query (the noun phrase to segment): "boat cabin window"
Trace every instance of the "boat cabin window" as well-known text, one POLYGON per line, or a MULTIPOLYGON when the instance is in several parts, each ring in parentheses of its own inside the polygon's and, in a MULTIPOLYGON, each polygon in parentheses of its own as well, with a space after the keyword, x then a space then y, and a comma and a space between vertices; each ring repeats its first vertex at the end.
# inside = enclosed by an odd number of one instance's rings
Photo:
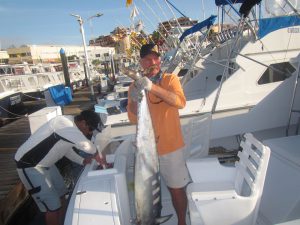
POLYGON ((285 80, 286 79, 291 76, 291 75, 295 70, 295 68, 288 62, 282 62, 284 63, 271 64, 269 68, 266 70, 258 81, 258 83, 259 85, 276 82, 285 80))
POLYGON ((0 68, 0 74, 2 75, 6 74, 5 70, 2 68, 0 68))
POLYGON ((122 113, 121 112, 121 110, 116 106, 111 107, 107 108, 107 113, 110 115, 114 115, 122 113))
POLYGON ((220 82, 222 78, 222 75, 217 75, 216 77, 216 81, 220 82))
POLYGON ((35 77, 30 77, 28 80, 31 86, 37 86, 37 84, 34 78, 35 77))
POLYGON ((63 69, 62 65, 57 65, 55 66, 54 67, 57 72, 63 71, 63 69))
POLYGON ((45 72, 51 72, 51 68, 49 67, 44 67, 45 72))
POLYGON ((235 71, 239 69, 239 65, 237 63, 233 62, 229 62, 228 75, 232 75, 235 71))
POLYGON ((122 113, 127 112, 127 108, 126 108, 128 103, 128 99, 122 99, 121 101, 120 99, 119 105, 115 106, 108 107, 106 108, 108 115, 116 115, 122 113))
POLYGON ((10 86, 13 88, 19 88, 24 86, 23 82, 19 79, 11 79, 10 82, 10 86))
POLYGON ((181 69, 178 73, 178 77, 183 77, 188 71, 188 69, 181 69))
POLYGON ((123 86, 124 87, 128 87, 132 84, 129 82, 127 83, 123 83, 122 87, 123 86))
POLYGON ((125 92, 118 92, 118 97, 121 98, 128 98, 128 91, 123 91, 125 92))
POLYGON ((16 75, 20 75, 25 74, 24 69, 21 67, 18 67, 14 68, 14 74, 16 75))
POLYGON ((11 84, 9 80, 7 79, 3 80, 1 80, 2 83, 5 88, 10 88, 11 86, 11 84))
POLYGON ((31 68, 32 73, 35 74, 39 73, 39 72, 38 68, 31 68))
POLYGON ((120 102, 120 108, 121 112, 127 112, 128 99, 122 99, 120 102))
POLYGON ((12 74, 12 69, 9 67, 1 67, 0 69, 0 73, 1 75, 12 74))

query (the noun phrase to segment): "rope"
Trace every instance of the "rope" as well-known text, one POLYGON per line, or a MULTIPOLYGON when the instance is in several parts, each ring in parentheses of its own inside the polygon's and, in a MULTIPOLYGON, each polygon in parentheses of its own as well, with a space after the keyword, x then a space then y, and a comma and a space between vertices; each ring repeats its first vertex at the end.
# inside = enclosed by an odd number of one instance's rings
POLYGON ((177 19, 175 14, 167 2, 167 0, 165 0, 165 2, 167 6, 170 10, 177 24, 180 29, 180 34, 184 33, 183 32, 182 28, 179 23, 177 19))
MULTIPOLYGON (((142 9, 137 6, 139 11, 140 11, 143 15, 154 28, 155 30, 155 26, 151 21, 145 14, 142 9)), ((163 38, 168 45, 168 43, 166 39, 161 33, 158 29, 158 32, 163 38)))
POLYGON ((169 33, 163 24, 161 20, 158 15, 157 15, 149 4, 144 0, 143 1, 146 5, 151 11, 152 13, 161 24, 166 33, 169 34, 169 33))
POLYGON ((16 114, 8 110, 1 106, 0 107, 3 111, 5 111, 10 114, 17 116, 18 117, 12 118, 8 118, 2 117, 0 118, 7 119, 15 119, 19 117, 19 118, 28 117, 25 115, 16 114))
POLYGON ((46 100, 43 98, 36 97, 29 95, 28 95, 24 93, 22 93, 23 95, 33 99, 40 100, 46 100))
POLYGON ((290 33, 289 40, 288 41, 288 45, 285 52, 284 60, 285 60, 288 52, 288 48, 289 48, 292 35, 292 33, 290 33))
MULTIPOLYGON (((167 6, 170 10, 176 22, 178 27, 179 27, 180 35, 184 34, 183 33, 183 30, 181 26, 178 21, 176 16, 172 9, 168 3, 167 0, 164 0, 167 6)), ((188 40, 187 40, 183 42, 186 48, 188 49, 188 47, 186 43, 187 41, 190 45, 194 46, 193 43, 192 43, 188 40)), ((185 18, 187 18, 186 15, 185 18)))
POLYGON ((172 6, 175 10, 183 16, 183 17, 188 18, 187 16, 186 16, 178 9, 168 0, 165 1, 172 6))
MULTIPOLYGON (((150 5, 144 0, 143 0, 147 6, 158 20, 168 36, 169 34, 169 32, 163 24, 163 23, 159 17, 154 11, 150 5)), ((172 40, 173 43, 172 43, 175 47, 176 45, 176 43, 172 40)))
POLYGON ((172 26, 167 16, 161 6, 158 2, 158 0, 154 0, 156 1, 156 3, 162 12, 162 13, 164 16, 166 20, 170 27, 171 29, 172 26))

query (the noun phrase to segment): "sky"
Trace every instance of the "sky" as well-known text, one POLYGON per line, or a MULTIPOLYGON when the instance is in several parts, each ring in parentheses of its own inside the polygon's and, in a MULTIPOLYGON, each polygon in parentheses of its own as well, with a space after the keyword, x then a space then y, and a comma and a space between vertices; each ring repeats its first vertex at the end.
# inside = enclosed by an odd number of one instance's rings
MULTIPOLYGON (((0 49, 5 49, 13 45, 18 47, 24 44, 33 44, 40 45, 44 44, 63 45, 82 45, 82 38, 79 24, 75 17, 70 16, 70 13, 80 15, 84 21, 83 27, 85 32, 86 42, 92 38, 102 35, 108 35, 116 26, 125 27, 129 27, 131 23, 130 19, 130 15, 133 5, 126 7, 126 0, 51 0, 47 1, 43 0, 0 0, 0 49), (98 13, 103 13, 103 16, 87 20, 90 17, 98 13)), ((141 19, 144 23, 146 33, 150 33, 157 28, 159 22, 174 18, 174 13, 177 18, 181 16, 173 7, 171 11, 164 0, 133 0, 139 11, 139 15, 135 18, 134 23, 141 19)), ((202 0, 168 0, 174 5, 185 15, 191 19, 202 20, 217 12, 213 0, 206 1, 202 0)))

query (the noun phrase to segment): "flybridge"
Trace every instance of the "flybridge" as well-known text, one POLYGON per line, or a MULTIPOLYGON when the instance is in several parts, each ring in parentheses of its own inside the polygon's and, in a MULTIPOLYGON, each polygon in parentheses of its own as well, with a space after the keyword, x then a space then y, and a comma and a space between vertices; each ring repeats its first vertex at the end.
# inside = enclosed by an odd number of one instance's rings
POLYGON ((231 4, 242 3, 245 1, 243 0, 232 0, 234 1, 228 0, 215 0, 216 7, 217 6, 226 5, 231 4))

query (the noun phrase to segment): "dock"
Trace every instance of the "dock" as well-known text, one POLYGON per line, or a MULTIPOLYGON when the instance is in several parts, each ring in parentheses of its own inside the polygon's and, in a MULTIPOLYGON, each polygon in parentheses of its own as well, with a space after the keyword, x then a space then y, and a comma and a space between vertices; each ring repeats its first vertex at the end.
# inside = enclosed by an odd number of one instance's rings
MULTIPOLYGON (((27 192, 23 188, 18 176, 14 159, 14 156, 18 147, 26 141, 31 135, 28 116, 22 116, 22 117, 0 128, 0 225, 5 224, 10 218, 14 210, 28 198, 27 192)), ((92 109, 95 102, 91 101, 90 87, 85 87, 73 93, 73 100, 71 104, 63 107, 62 111, 64 115, 74 115, 78 114, 85 109, 92 109)), ((43 99, 38 101, 26 103, 31 112, 33 112, 46 106, 46 103, 43 99)))

